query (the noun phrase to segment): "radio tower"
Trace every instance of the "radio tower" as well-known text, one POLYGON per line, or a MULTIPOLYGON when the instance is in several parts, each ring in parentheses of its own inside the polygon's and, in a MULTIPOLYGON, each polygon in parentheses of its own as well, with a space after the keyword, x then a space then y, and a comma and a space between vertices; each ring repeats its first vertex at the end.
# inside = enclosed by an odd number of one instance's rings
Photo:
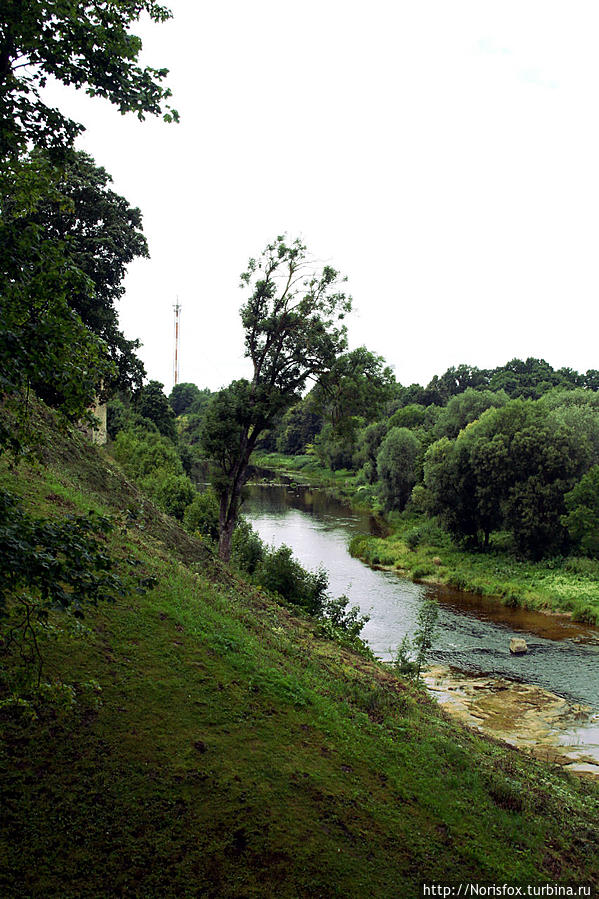
POLYGON ((179 382, 179 344, 180 322, 180 312, 181 308, 177 296, 177 301, 173 308, 175 313, 174 320, 174 387, 179 382))

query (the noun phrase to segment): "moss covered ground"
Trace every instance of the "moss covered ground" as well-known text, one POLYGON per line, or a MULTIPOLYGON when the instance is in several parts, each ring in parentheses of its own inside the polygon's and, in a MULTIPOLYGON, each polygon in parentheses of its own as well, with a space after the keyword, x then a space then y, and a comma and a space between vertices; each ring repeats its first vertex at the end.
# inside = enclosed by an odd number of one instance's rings
MULTIPOLYGON (((482 738, 448 721, 426 694, 382 666, 323 638, 316 623, 298 616, 221 566, 206 548, 161 514, 128 483, 108 454, 71 435, 48 430, 45 466, 0 467, 0 482, 20 494, 29 509, 42 516, 102 510, 118 523, 109 540, 114 556, 134 556, 159 580, 153 591, 89 609, 80 633, 57 614, 43 644, 45 681, 68 685, 73 703, 37 699, 35 721, 10 702, 0 707, 0 896, 5 897, 145 897, 407 897, 419 897, 423 883, 554 883, 599 884, 599 788, 502 745, 482 738)), ((3 700, 17 658, 4 657, 3 700)))

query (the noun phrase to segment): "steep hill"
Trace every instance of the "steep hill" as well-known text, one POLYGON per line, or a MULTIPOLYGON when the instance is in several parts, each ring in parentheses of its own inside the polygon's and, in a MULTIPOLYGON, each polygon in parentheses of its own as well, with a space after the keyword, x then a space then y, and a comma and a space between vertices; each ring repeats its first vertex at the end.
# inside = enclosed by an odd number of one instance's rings
POLYGON ((317 897, 418 897, 423 883, 554 883, 599 884, 599 789, 450 723, 425 695, 383 668, 324 639, 316 622, 297 616, 220 565, 207 548, 163 515, 128 482, 107 452, 87 444, 79 434, 62 432, 43 414, 37 424, 44 436, 45 466, 0 467, 0 483, 18 493, 35 514, 57 516, 94 510, 111 515, 118 524, 109 539, 113 555, 139 558, 143 572, 159 580, 150 592, 87 610, 82 634, 64 626, 65 616, 57 614, 43 646, 45 679, 72 685, 75 703, 67 708, 51 701, 39 704, 34 722, 11 703, 0 708, 0 894, 4 897, 317 897))

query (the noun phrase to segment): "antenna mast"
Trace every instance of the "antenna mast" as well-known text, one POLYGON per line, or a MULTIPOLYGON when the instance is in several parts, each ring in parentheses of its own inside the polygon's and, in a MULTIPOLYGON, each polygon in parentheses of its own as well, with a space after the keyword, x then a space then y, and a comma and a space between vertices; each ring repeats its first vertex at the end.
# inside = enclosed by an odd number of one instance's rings
POLYGON ((179 382, 179 344, 180 322, 180 313, 181 307, 179 303, 178 296, 177 301, 173 308, 175 313, 174 320, 174 387, 179 382))

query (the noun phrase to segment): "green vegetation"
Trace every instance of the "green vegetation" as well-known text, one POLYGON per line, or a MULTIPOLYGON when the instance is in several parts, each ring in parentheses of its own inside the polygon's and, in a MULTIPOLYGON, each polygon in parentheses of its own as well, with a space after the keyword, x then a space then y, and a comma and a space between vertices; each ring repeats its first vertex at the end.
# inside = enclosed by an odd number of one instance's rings
MULTIPOLYGON (((510 534, 498 531, 491 539, 486 551, 473 551, 457 544, 437 520, 411 510, 399 514, 394 512, 384 520, 389 537, 356 536, 350 545, 351 553, 371 565, 392 569, 402 576, 430 583, 446 584, 468 592, 496 598, 504 604, 532 609, 571 613, 576 620, 593 624, 599 623, 599 563, 596 559, 574 554, 533 561, 514 556, 510 534)), ((381 504, 376 491, 362 484, 356 473, 344 470, 333 472, 322 467, 313 455, 289 457, 274 453, 254 454, 254 462, 262 468, 281 472, 296 479, 301 483, 320 486, 357 508, 365 508, 381 513, 381 504)))
MULTIPOLYGON (((508 604, 570 612, 580 621, 599 622, 598 547, 599 383, 593 370, 582 376, 569 369, 556 372, 542 360, 528 359, 526 363, 516 360, 490 373, 462 366, 432 380, 427 388, 395 386, 394 395, 380 419, 356 425, 344 450, 330 423, 291 457, 268 450, 283 444, 274 432, 254 456, 255 465, 286 471, 305 482, 321 485, 358 506, 387 514, 390 534, 386 539, 364 537, 354 540, 352 552, 372 564, 383 564, 413 578, 445 583, 473 592, 498 597, 508 604)), ((312 393, 301 402, 305 408, 311 401, 312 393)))
MULTIPOLYGON (((240 311, 253 373, 214 395, 191 384, 177 385, 168 399, 157 381, 143 385, 144 368, 118 326, 116 310, 128 262, 148 254, 139 211, 110 189, 110 175, 73 146, 83 127, 44 103, 40 90, 49 76, 107 99, 122 111, 177 120, 162 83, 167 71, 138 65, 142 42, 129 29, 144 12, 157 23, 171 14, 152 0, 49 3, 10 1, 0 13, 0 516, 0 891, 5 897, 206 896, 415 896, 423 882, 554 881, 599 884, 598 790, 592 786, 447 722, 419 687, 376 662, 359 637, 365 621, 344 597, 329 597, 326 573, 304 571, 287 547, 267 548, 238 513, 252 450, 286 450, 303 477, 327 478, 332 487, 377 508, 407 510, 388 541, 359 540, 352 548, 376 564, 404 564, 413 577, 458 578, 454 571, 481 558, 481 593, 491 560, 520 566, 536 598, 549 563, 515 562, 514 551, 536 558, 548 551, 596 553, 599 373, 553 369, 541 360, 516 361, 490 372, 459 366, 424 387, 397 385, 384 361, 363 347, 347 353, 344 317, 351 307, 334 268, 313 265, 302 242, 278 237, 241 277, 250 295, 240 311), (86 421, 95 398, 110 398, 108 453, 90 446, 68 422, 86 421), (210 461, 212 489, 199 493, 191 477, 210 461), (442 520, 456 540, 489 549, 475 556, 457 548, 437 522, 442 520), (317 382, 310 396, 301 397, 309 378, 317 382)), ((575 579, 596 583, 596 559, 554 559, 552 588, 575 579)), ((425 605, 414 640, 417 676, 432 638, 434 609, 425 605)), ((573 607, 579 618, 596 620, 597 608, 591 588, 573 607)))
POLYGON ((405 635, 399 647, 393 665, 398 674, 412 676, 418 681, 427 661, 428 652, 432 647, 435 635, 439 609, 437 601, 428 597, 423 603, 418 613, 417 628, 413 638, 405 635))
POLYGON ((478 595, 498 597, 504 604, 532 609, 570 612, 576 620, 593 624, 599 623, 599 562, 593 559, 572 556, 536 561, 516 559, 509 550, 509 534, 497 535, 486 552, 472 552, 456 546, 447 533, 433 522, 421 516, 405 515, 393 518, 392 535, 384 539, 366 536, 355 537, 350 546, 350 552, 370 564, 393 569, 402 575, 425 582, 447 584, 478 595))
POLYGON ((238 519, 243 487, 247 480, 249 460, 259 438, 275 419, 296 402, 309 379, 318 379, 334 365, 339 354, 346 346, 346 329, 342 319, 351 308, 351 300, 340 288, 343 281, 331 266, 317 264, 310 256, 305 245, 298 239, 290 241, 283 235, 267 246, 259 259, 249 259, 247 270, 241 276, 241 286, 251 293, 240 310, 245 336, 245 354, 251 361, 253 377, 236 381, 213 397, 206 411, 201 434, 202 448, 210 462, 211 483, 219 499, 219 553, 222 560, 230 560, 232 536, 238 519))
MULTIPOLYGON (((27 514, 63 521, 63 515, 108 515, 115 525, 106 536, 106 550, 121 566, 128 557, 138 558, 144 577, 156 577, 157 585, 143 596, 133 591, 114 603, 88 608, 79 634, 65 625, 69 615, 51 611, 47 631, 40 634, 45 682, 21 703, 0 703, 0 803, 3 825, 0 836, 0 883, 3 896, 182 896, 191 894, 217 897, 260 896, 418 896, 422 882, 599 882, 598 789, 448 722, 424 693, 382 666, 328 639, 317 621, 301 616, 238 578, 125 480, 113 460, 78 437, 36 421, 44 431, 44 467, 0 468, 2 482, 20 496, 27 514)), ((17 659, 9 653, 3 660, 2 700, 17 659)))

